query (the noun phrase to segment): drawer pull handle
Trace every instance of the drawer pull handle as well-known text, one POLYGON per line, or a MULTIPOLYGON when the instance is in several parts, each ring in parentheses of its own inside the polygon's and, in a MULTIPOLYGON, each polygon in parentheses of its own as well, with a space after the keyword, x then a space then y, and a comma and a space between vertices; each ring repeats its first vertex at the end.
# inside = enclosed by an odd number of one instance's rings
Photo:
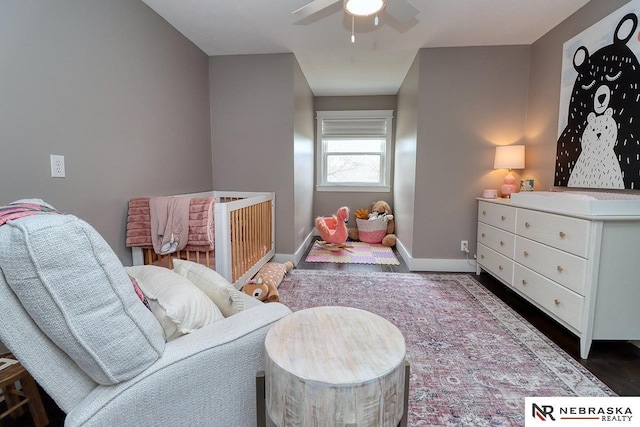
POLYGON ((506 218, 503 214, 503 216, 501 216, 501 220, 504 220, 502 221, 506 220, 506 218))
POLYGON ((483 238, 486 237, 485 233, 482 233, 481 235, 483 238))
POLYGON ((560 238, 564 238, 566 235, 564 232, 560 231, 559 234, 560 238))
POLYGON ((523 279, 522 282, 523 285, 527 285, 527 280, 523 279))
POLYGON ((555 305, 560 305, 560 303, 561 303, 559 299, 555 299, 554 301, 555 305))
POLYGON ((565 269, 560 265, 558 265, 557 268, 558 272, 561 272, 565 269))
POLYGON ((529 256, 529 253, 526 251, 524 251, 524 256, 527 257, 529 256))
POLYGON ((504 241, 500 241, 500 245, 503 246, 505 245, 504 241))
POLYGON ((486 211, 483 210, 482 213, 482 215, 486 215, 486 211))
POLYGON ((481 259, 484 259, 486 257, 482 254, 480 255, 481 259))
POLYGON ((503 266, 499 265, 498 269, 499 267, 499 270, 503 271, 502 270, 504 269, 503 266))
POLYGON ((530 227, 530 223, 526 222, 525 223, 525 227, 528 228, 530 227))

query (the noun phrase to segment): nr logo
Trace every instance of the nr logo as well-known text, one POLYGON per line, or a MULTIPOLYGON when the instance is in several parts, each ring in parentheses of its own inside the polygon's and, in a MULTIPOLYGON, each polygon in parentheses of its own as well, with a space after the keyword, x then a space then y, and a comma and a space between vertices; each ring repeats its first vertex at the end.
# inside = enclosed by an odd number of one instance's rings
POLYGON ((548 418, 552 421, 556 421, 553 415, 553 410, 554 410, 553 406, 549 405, 545 405, 539 406, 533 402, 532 407, 532 415, 534 418, 538 418, 543 421, 547 421, 548 418))

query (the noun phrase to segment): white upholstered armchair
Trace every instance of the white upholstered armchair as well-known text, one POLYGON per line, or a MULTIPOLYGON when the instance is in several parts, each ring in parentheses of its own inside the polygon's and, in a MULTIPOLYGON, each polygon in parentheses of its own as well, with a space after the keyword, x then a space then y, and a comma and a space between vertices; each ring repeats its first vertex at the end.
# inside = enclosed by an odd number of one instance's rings
POLYGON ((244 295, 245 310, 166 343, 161 326, 131 288, 130 279, 115 255, 97 232, 84 222, 70 215, 51 214, 25 217, 0 226, 0 339, 67 415, 65 426, 163 425, 220 426, 252 426, 256 424, 255 373, 264 369, 264 338, 272 323, 291 312, 287 307, 277 303, 263 304, 244 295))

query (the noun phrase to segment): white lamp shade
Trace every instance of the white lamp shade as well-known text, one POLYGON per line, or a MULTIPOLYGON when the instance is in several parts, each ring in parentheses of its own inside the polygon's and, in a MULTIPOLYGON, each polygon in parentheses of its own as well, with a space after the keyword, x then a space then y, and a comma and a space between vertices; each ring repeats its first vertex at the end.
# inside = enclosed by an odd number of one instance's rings
POLYGON ((496 147, 494 165, 494 169, 524 169, 525 165, 525 145, 511 145, 509 146, 500 146, 496 147))
POLYGON ((376 13, 380 11, 384 6, 384 0, 345 0, 344 6, 347 12, 355 16, 368 16, 376 13))

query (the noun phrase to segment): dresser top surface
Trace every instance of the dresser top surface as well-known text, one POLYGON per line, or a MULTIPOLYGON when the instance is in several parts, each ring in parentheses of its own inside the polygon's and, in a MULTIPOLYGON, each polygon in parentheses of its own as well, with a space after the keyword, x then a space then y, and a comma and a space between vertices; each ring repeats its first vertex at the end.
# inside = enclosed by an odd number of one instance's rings
POLYGON ((512 194, 511 199, 488 199, 478 198, 481 200, 519 207, 563 214, 591 219, 640 219, 640 195, 617 193, 577 191, 557 192, 535 191, 533 192, 524 192, 512 194))

